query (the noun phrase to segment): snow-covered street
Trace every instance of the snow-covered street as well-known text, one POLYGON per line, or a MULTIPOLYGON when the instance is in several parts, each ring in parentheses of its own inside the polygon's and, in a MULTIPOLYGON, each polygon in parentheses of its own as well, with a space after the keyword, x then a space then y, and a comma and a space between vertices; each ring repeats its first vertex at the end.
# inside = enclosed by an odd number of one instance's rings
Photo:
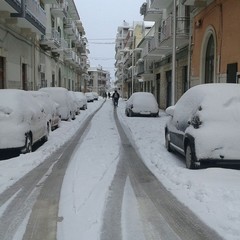
MULTIPOLYGON (((125 116, 124 111, 125 101, 121 100, 117 111, 120 121, 133 145, 147 166, 169 191, 188 207, 203 221, 225 239, 230 240, 236 240, 240 238, 240 184, 240 174, 239 170, 218 167, 195 170, 186 170, 184 159, 180 156, 166 151, 164 144, 164 128, 167 118, 165 112, 160 112, 160 118, 129 118, 125 116)), ((104 111, 104 114, 96 114, 84 135, 84 141, 78 143, 79 147, 74 152, 63 182, 60 203, 59 218, 65 220, 58 223, 58 240, 74 239, 91 240, 100 239, 103 216, 107 195, 118 164, 120 139, 114 119, 111 100, 107 99, 100 111, 104 111)), ((102 104, 103 98, 88 105, 88 109, 80 114, 75 121, 67 122, 61 122, 60 128, 50 133, 49 141, 34 152, 0 162, 0 189, 1 193, 19 179, 46 159, 72 137, 84 120, 102 104)), ((137 221, 134 226, 138 234, 136 239, 145 239, 141 231, 141 223, 138 217, 138 208, 128 179, 124 191, 129 193, 125 196, 131 196, 132 206, 136 205, 132 212, 135 212, 137 221)), ((14 240, 22 239, 27 220, 25 221, 15 235, 14 240)), ((123 232, 123 239, 133 239, 126 230, 128 222, 124 220, 122 224, 123 232)), ((122 216, 127 216, 130 221, 126 206, 129 199, 123 198, 122 216)), ((7 205, 0 205, 0 216, 1 218, 7 205)), ((13 196, 7 203, 8 204, 17 196, 13 196)))

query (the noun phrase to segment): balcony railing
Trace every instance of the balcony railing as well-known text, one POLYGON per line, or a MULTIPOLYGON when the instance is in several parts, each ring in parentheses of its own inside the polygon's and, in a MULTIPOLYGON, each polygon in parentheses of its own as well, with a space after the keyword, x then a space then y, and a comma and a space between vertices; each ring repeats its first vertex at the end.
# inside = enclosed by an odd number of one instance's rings
POLYGON ((163 12, 162 9, 158 8, 155 8, 151 7, 150 0, 146 1, 148 2, 143 3, 140 9, 140 14, 144 16, 144 21, 159 21, 159 20, 162 16, 163 12))
POLYGON ((61 44, 60 45, 61 41, 60 38, 60 34, 56 29, 52 28, 50 32, 47 32, 44 36, 43 34, 40 40, 40 45, 45 45, 49 47, 50 48, 59 48, 61 44))
POLYGON ((64 26, 64 30, 67 35, 68 33, 69 38, 74 39, 75 39, 76 35, 76 27, 75 23, 71 18, 67 18, 66 20, 65 18, 64 26))
POLYGON ((67 17, 67 9, 68 5, 67 2, 63 1, 62 3, 53 4, 51 8, 51 14, 56 17, 62 18, 67 17))
POLYGON ((46 26, 46 13, 45 11, 39 3, 38 1, 32 0, 25 0, 25 7, 21 6, 23 1, 19 0, 9 0, 8 3, 14 8, 16 12, 11 13, 10 17, 14 17, 19 18, 19 20, 17 24, 18 27, 23 28, 27 28, 31 29, 31 31, 43 34, 45 34, 46 26))

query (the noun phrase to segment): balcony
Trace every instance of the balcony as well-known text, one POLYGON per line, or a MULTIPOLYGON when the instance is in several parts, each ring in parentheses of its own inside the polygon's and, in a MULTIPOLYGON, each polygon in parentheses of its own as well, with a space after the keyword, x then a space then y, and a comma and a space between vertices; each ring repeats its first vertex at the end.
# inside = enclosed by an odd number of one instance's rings
POLYGON ((52 52, 56 52, 60 53, 68 50, 68 44, 66 40, 62 38, 60 40, 60 47, 56 48, 54 48, 53 47, 52 52))
POLYGON ((68 36, 69 39, 75 39, 76 37, 76 27, 75 23, 72 19, 68 18, 66 20, 65 18, 64 27, 64 31, 68 36))
POLYGON ((152 8, 150 5, 150 0, 146 1, 148 2, 143 3, 143 4, 140 9, 140 14, 144 16, 144 21, 155 21, 155 22, 161 19, 162 17, 163 11, 161 9, 157 8, 152 8))
MULTIPOLYGON (((153 39, 150 40, 149 44, 149 52, 154 54, 165 55, 171 53, 172 49, 173 39, 173 35, 172 22, 173 18, 171 14, 167 19, 163 21, 161 26, 161 30, 159 33, 155 34, 153 39)), ((190 25, 189 18, 183 17, 179 17, 177 18, 176 29, 176 43, 179 48, 187 44, 188 44, 189 38, 189 27, 190 25)))
POLYGON ((57 18, 58 17, 62 19, 65 17, 67 17, 67 6, 68 8, 67 2, 63 1, 62 3, 57 3, 52 5, 51 10, 51 14, 55 17, 57 18))
POLYGON ((70 63, 71 64, 75 65, 76 53, 71 49, 67 49, 65 52, 64 58, 66 62, 70 63))
POLYGON ((185 5, 197 7, 205 7, 207 4, 207 0, 181 0, 181 3, 185 5))
POLYGON ((46 50, 55 49, 59 48, 61 45, 60 36, 59 32, 55 29, 51 29, 51 32, 47 33, 45 34, 47 35, 42 35, 39 44, 40 42, 41 47, 46 50))
POLYGON ((58 4, 58 0, 44 0, 45 4, 58 4))
POLYGON ((76 47, 79 47, 81 45, 82 41, 81 37, 77 29, 76 28, 75 37, 74 39, 73 37, 73 42, 75 43, 76 47))
POLYGON ((77 27, 80 33, 82 33, 83 36, 85 33, 84 28, 81 21, 80 20, 76 20, 75 24, 76 22, 76 27, 77 27))
POLYGON ((14 25, 19 28, 25 30, 22 32, 31 34, 32 33, 41 34, 45 34, 46 26, 46 13, 45 11, 39 3, 38 1, 32 0, 4 0, 6 1, 1 1, 1 11, 3 11, 9 13, 8 17, 6 19, 6 23, 14 25))
POLYGON ((150 7, 152 8, 167 9, 173 2, 173 0, 150 0, 149 3, 150 3, 150 7))

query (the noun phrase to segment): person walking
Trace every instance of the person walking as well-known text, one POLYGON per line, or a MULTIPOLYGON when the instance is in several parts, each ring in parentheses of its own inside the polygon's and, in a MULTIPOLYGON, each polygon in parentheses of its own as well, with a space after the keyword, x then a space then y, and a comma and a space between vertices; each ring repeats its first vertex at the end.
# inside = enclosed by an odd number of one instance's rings
POLYGON ((114 105, 114 106, 118 106, 118 101, 120 96, 118 92, 117 91, 116 89, 112 96, 113 101, 114 105))

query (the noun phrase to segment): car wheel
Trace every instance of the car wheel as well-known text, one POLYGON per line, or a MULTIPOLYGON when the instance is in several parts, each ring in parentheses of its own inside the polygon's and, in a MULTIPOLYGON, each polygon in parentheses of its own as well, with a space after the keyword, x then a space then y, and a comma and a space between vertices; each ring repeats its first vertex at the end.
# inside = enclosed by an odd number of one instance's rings
POLYGON ((22 152, 23 153, 27 153, 32 152, 32 138, 30 133, 27 133, 26 135, 25 142, 25 146, 22 152))
POLYGON ((165 145, 166 149, 170 152, 172 151, 170 143, 170 135, 168 131, 165 133, 165 145))
POLYGON ((195 169, 197 168, 196 163, 196 159, 195 155, 194 148, 193 144, 189 143, 187 143, 185 154, 186 163, 186 167, 189 169, 195 169))

